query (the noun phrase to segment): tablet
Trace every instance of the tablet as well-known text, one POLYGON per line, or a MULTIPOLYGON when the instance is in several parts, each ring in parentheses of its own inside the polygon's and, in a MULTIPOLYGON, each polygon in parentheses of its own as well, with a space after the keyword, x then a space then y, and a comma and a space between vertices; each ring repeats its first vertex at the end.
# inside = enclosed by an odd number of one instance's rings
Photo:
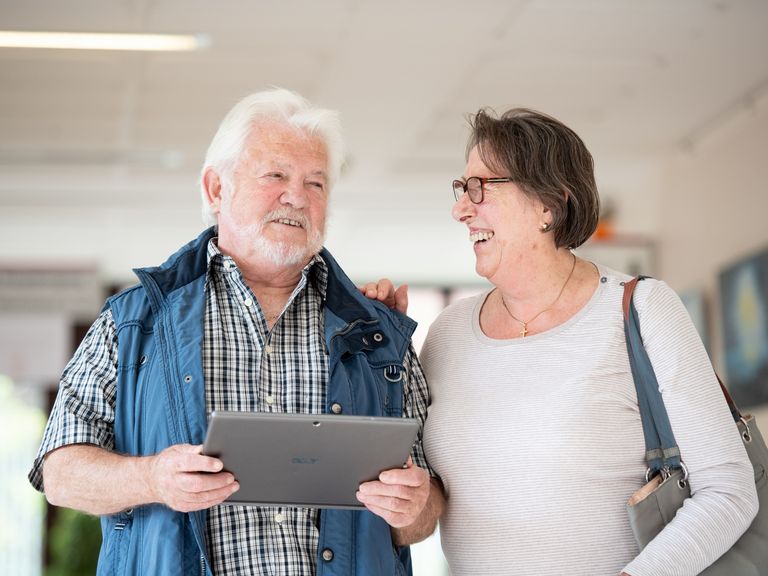
POLYGON ((273 505, 320 508, 365 508, 355 497, 360 483, 376 479, 381 471, 404 466, 415 440, 419 426, 416 420, 410 418, 215 411, 210 416, 203 453, 220 458, 226 470, 232 472, 241 486, 224 504, 273 505))

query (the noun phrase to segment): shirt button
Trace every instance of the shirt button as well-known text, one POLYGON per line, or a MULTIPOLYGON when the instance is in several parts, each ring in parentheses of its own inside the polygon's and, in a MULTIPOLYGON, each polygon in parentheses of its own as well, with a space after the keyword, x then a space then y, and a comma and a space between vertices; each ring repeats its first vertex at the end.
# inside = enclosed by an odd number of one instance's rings
POLYGON ((226 270, 230 270, 231 266, 231 262, 228 260, 224 262, 224 267, 226 270))
POLYGON ((243 304, 247 307, 251 307, 253 305, 253 301, 250 297, 247 298, 243 300, 243 304))
POLYGON ((327 548, 322 551, 322 556, 323 560, 328 562, 332 560, 334 555, 332 550, 327 548))
POLYGON ((274 516, 274 521, 279 524, 283 522, 285 518, 284 519, 284 515, 281 513, 279 513, 274 516))
POLYGON ((273 351, 274 350, 272 346, 268 344, 264 346, 264 353, 268 355, 270 355, 273 351))
POLYGON ((271 395, 267 395, 265 399, 268 404, 272 405, 274 402, 274 397, 271 395))
POLYGON ((333 403, 331 406, 331 410, 333 414, 338 414, 342 413, 342 406, 338 403, 333 403))

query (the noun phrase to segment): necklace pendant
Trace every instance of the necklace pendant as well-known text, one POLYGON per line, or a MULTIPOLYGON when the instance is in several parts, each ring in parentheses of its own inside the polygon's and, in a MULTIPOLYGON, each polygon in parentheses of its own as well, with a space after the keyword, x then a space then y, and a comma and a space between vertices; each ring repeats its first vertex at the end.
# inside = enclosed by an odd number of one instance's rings
POLYGON ((527 327, 527 323, 523 323, 523 326, 520 333, 522 338, 526 337, 526 336, 528 332, 527 327))

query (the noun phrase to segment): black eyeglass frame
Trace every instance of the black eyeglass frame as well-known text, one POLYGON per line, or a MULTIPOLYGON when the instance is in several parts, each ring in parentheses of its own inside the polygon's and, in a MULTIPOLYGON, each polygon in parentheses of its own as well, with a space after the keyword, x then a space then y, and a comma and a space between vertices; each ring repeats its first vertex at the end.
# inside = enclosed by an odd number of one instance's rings
POLYGON ((488 183, 507 183, 514 182, 513 178, 503 177, 485 178, 474 176, 467 178, 466 182, 460 179, 453 180, 452 184, 455 200, 458 201, 463 194, 468 193, 470 201, 475 204, 479 204, 483 202, 484 198, 484 186, 488 183), (475 199, 469 189, 469 184, 472 179, 480 182, 480 186, 474 190, 479 190, 479 198, 477 198, 477 193, 475 193, 475 199), (462 193, 459 193, 458 189, 462 189, 462 193))

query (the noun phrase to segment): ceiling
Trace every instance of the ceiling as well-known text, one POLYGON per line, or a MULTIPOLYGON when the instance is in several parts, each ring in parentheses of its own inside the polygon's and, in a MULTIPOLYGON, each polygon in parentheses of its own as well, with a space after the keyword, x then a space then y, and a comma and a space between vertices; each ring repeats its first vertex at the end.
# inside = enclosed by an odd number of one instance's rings
MULTIPOLYGON (((117 209, 178 210, 178 218, 199 229, 196 177, 207 145, 224 113, 246 93, 273 85, 294 89, 320 105, 340 109, 351 154, 334 201, 339 218, 336 238, 355 238, 344 227, 359 229, 361 220, 375 214, 392 223, 413 222, 408 234, 418 238, 431 214, 445 216, 450 205, 449 179, 462 172, 467 114, 485 105, 501 110, 514 106, 532 106, 562 119, 582 136, 597 159, 602 190, 620 197, 626 173, 615 167, 651 162, 696 146, 734 114, 768 92, 768 2, 761 0, 475 0, 468 2, 437 0, 66 0, 3 0, 0 4, 0 28, 11 30, 180 33, 205 33, 210 39, 209 49, 191 53, 133 53, 0 49, 0 208, 6 224, 39 222, 41 211, 51 212, 64 247, 68 222, 81 233, 92 223, 117 209)), ((5 241, 0 258, 12 258, 22 244, 5 241)), ((186 240, 177 236, 170 245, 186 240)))

